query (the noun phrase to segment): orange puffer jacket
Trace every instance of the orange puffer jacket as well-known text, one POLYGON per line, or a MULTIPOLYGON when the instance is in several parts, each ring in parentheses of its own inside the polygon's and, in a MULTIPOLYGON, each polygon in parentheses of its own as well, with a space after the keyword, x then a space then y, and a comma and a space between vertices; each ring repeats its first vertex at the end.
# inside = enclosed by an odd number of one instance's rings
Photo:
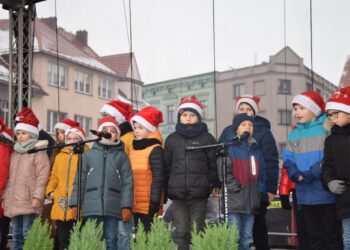
POLYGON ((157 131, 150 134, 148 138, 144 139, 141 143, 145 142, 146 148, 141 149, 136 146, 141 141, 134 141, 129 153, 131 163, 134 177, 134 207, 133 212, 135 213, 148 214, 151 201, 161 204, 160 205, 157 215, 161 215, 163 211, 163 194, 164 172, 164 162, 163 151, 161 147, 162 137, 160 133, 157 131), (155 142, 149 144, 147 144, 151 141, 155 142))

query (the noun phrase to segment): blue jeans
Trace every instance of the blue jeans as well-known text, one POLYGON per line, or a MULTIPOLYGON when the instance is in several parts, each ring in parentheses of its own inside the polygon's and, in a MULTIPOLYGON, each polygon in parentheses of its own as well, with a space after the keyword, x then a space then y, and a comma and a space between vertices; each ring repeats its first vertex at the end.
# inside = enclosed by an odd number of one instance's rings
POLYGON ((253 237, 252 235, 253 233, 254 215, 241 213, 229 213, 228 216, 228 226, 230 226, 235 223, 240 233, 239 234, 239 250, 249 250, 250 248, 250 244, 253 243, 253 237))
POLYGON ((83 218, 84 220, 91 219, 96 219, 98 224, 102 222, 103 224, 103 238, 105 239, 106 243, 106 249, 109 250, 116 250, 118 247, 118 224, 119 220, 115 217, 109 216, 88 216, 83 218))
POLYGON ((130 250, 130 242, 132 231, 133 220, 129 221, 131 222, 125 223, 124 223, 121 221, 118 222, 118 250, 130 250))
POLYGON ((16 250, 20 250, 23 248, 24 242, 27 237, 27 234, 33 223, 33 222, 37 215, 35 214, 30 214, 28 215, 22 215, 16 216, 12 218, 12 222, 13 242, 13 249, 16 250))
POLYGON ((347 219, 342 219, 343 234, 343 238, 344 250, 350 250, 350 218, 345 218, 347 219))

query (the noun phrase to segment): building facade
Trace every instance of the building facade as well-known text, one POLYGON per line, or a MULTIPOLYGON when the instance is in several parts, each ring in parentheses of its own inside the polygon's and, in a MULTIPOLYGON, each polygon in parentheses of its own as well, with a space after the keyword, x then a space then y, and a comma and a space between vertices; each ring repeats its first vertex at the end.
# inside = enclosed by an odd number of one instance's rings
MULTIPOLYGON (((31 100, 31 107, 37 116, 43 129, 53 134, 55 123, 64 118, 70 118, 80 122, 89 137, 89 130, 97 128, 100 115, 99 111, 103 104, 109 101, 119 99, 134 104, 134 100, 141 101, 142 89, 142 83, 134 54, 129 53, 100 57, 87 45, 87 31, 77 31, 76 35, 59 28, 57 36, 58 42, 56 44, 56 33, 52 18, 35 20, 35 31, 33 61, 32 77, 34 93, 31 100), (42 94, 34 94, 37 87, 41 90, 42 94)), ((2 37, 7 36, 8 41, 8 20, 0 20, 0 32, 2 37)), ((7 91, 4 96, 0 96, 5 104, 7 91)), ((2 58, 6 58, 6 53, 1 53, 2 58)), ((3 47, 0 51, 7 51, 3 47)))
POLYGON ((143 99, 153 106, 162 111, 164 121, 160 126, 160 130, 165 138, 171 133, 175 131, 175 126, 177 122, 177 108, 181 98, 187 96, 195 95, 204 107, 203 121, 207 123, 209 132, 216 136, 216 120, 214 80, 214 75, 213 71, 208 73, 185 77, 149 84, 144 85, 142 91, 143 95, 143 99))
POLYGON ((291 48, 287 47, 270 57, 270 60, 254 66, 235 69, 219 73, 216 86, 217 114, 217 125, 219 134, 232 122, 232 118, 235 113, 235 98, 240 95, 245 94, 252 94, 260 97, 260 110, 258 115, 265 117, 271 122, 271 130, 274 135, 280 152, 286 143, 288 134, 293 123, 291 101, 294 96, 302 92, 312 90, 318 91, 326 101, 332 92, 336 89, 336 86, 318 74, 314 72, 314 83, 312 86, 311 70, 304 65, 303 59, 296 54, 291 48))

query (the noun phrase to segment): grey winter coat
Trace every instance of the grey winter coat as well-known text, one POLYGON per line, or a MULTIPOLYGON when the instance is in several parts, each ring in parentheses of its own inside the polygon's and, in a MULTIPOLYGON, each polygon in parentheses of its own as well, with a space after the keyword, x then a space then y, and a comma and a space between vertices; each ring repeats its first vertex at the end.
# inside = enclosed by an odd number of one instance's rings
MULTIPOLYGON (((82 216, 112 216, 121 219, 121 208, 132 208, 134 203, 134 190, 133 177, 128 156, 124 152, 124 147, 122 141, 117 145, 111 145, 107 146, 100 143, 94 143, 91 150, 88 151, 83 154, 81 186, 82 194, 81 193, 82 216)), ((76 174, 75 177, 70 207, 77 206, 78 174, 76 174)))

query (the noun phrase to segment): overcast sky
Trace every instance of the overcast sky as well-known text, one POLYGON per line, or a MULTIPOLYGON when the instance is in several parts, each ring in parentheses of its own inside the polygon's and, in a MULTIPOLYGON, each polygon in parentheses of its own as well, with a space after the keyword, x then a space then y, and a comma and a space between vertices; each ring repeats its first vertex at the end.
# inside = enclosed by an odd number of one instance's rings
MULTIPOLYGON (((213 31, 212 27, 213 0, 131 0, 133 49, 135 53, 142 80, 147 83, 170 79, 208 72, 213 70, 213 31)), ((310 13, 309 0, 215 0, 216 64, 217 70, 226 70, 251 65, 269 60, 269 56, 275 54, 284 47, 284 1, 286 4, 286 43, 300 56, 304 58, 304 62, 309 68, 311 55, 310 42, 310 13)), ((89 34, 88 43, 100 56, 119 53, 125 53, 129 51, 128 33, 125 17, 123 0, 57 0, 57 9, 58 25, 71 32, 83 29, 87 30, 89 34)), ((347 57, 350 53, 350 34, 349 30, 350 20, 350 0, 313 0, 313 48, 314 70, 321 75, 332 82, 338 84, 347 57)), ((55 0, 48 0, 37 4, 37 17, 45 17, 54 16, 55 6, 55 0)), ((129 0, 124 0, 126 9, 127 21, 129 25, 129 0)), ((1 9, 0 18, 7 18, 7 12, 1 9)))

